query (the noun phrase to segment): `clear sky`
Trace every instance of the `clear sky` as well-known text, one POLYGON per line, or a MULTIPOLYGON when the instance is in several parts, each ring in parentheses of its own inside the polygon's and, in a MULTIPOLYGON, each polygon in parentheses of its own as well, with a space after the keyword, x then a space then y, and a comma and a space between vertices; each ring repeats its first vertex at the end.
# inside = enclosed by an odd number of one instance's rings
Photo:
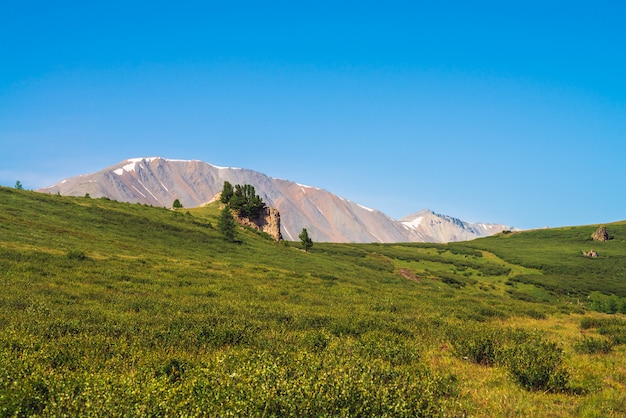
POLYGON ((324 189, 398 219, 423 208, 477 222, 502 223, 521 228, 602 223, 626 219, 626 4, 622 1, 527 1, 519 2, 393 1, 169 2, 155 1, 30 1, 4 3, 0 11, 0 185, 13 186, 18 179, 30 190, 46 186, 71 176, 98 171, 128 158, 147 156, 202 160, 216 165, 246 168, 324 189))

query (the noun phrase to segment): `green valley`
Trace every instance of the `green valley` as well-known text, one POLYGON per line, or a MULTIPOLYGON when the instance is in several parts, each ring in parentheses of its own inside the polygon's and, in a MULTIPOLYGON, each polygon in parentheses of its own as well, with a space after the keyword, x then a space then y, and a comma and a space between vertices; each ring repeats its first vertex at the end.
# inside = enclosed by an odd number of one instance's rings
POLYGON ((250 228, 238 227, 234 242, 226 242, 217 227, 221 209, 219 202, 196 208, 167 209, 84 197, 66 197, 0 187, 0 416, 512 416, 559 416, 618 417, 626 413, 626 222, 607 225, 612 240, 597 243, 590 238, 597 225, 508 233, 473 241, 445 244, 336 244, 316 242, 306 253, 297 242, 278 242, 250 228), (591 249, 598 251, 596 259, 581 255, 591 249))

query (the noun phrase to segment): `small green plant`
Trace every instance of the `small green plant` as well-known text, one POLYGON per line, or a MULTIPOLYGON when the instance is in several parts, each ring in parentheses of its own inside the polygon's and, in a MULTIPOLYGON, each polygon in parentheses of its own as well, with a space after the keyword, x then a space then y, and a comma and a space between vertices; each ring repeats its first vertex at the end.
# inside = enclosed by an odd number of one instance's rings
POLYGON ((330 337, 325 332, 316 330, 311 332, 306 335, 306 342, 310 349, 315 352, 320 352, 324 350, 329 345, 330 337))
POLYGON ((157 371, 156 376, 167 376, 169 383, 176 383, 180 381, 184 374, 188 366, 185 362, 177 358, 173 358, 169 360, 157 371))
POLYGON ((85 253, 81 250, 80 250, 72 249, 74 250, 69 250, 67 253, 67 258, 71 260, 77 260, 81 261, 87 259, 87 257, 85 253))
POLYGON ((183 206, 180 201, 179 199, 175 199, 172 206, 175 209, 179 209, 183 208, 183 206))

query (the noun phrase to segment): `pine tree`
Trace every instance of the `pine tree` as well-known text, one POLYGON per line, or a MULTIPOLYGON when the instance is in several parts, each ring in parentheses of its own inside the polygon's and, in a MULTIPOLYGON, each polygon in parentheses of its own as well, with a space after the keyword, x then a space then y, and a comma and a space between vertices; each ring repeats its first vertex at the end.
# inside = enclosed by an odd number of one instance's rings
POLYGON ((227 181, 225 181, 223 187, 220 198, 221 203, 228 204, 230 203, 232 196, 233 198, 234 191, 233 187, 231 183, 227 181))
POLYGON ((183 208, 183 206, 180 201, 179 199, 175 199, 173 203, 173 207, 174 209, 178 209, 183 208))
POLYGON ((243 185, 235 185, 234 193, 230 199, 229 202, 230 207, 237 212, 240 217, 245 217, 251 219, 258 218, 265 207, 265 205, 261 198, 256 194, 254 186, 247 184, 243 185))
POLYGON ((235 233, 236 223, 228 205, 226 205, 222 211, 218 220, 217 226, 223 237, 225 241, 230 242, 234 242, 235 238, 235 233))
POLYGON ((313 242, 309 236, 306 228, 303 228, 302 231, 299 236, 301 243, 302 246, 306 253, 313 246, 313 242))

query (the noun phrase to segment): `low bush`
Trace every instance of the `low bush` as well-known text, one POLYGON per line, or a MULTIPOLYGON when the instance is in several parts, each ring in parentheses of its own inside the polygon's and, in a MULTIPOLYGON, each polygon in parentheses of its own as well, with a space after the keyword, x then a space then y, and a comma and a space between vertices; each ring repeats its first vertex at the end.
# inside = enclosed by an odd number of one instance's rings
POLYGON ((188 366, 186 362, 181 360, 177 358, 173 358, 169 360, 159 368, 155 375, 158 377, 163 376, 167 376, 168 381, 171 383, 176 383, 181 379, 185 372, 188 366))
POLYGON ((523 314, 528 317, 535 319, 544 320, 548 318, 548 315, 544 312, 538 310, 532 309, 528 309, 523 312, 523 314))
POLYGON ((577 342, 574 346, 575 352, 583 354, 607 354, 612 350, 612 346, 611 342, 605 339, 601 339, 590 337, 584 337, 583 339, 577 342))
POLYGON ((447 275, 439 274, 441 281, 446 284, 453 287, 458 289, 463 287, 467 284, 463 281, 458 279, 458 278, 451 275, 447 275))
POLYGON ((453 331, 451 338, 452 347, 456 356, 483 365, 494 365, 500 360, 502 353, 502 331, 492 328, 465 328, 453 331))
POLYGON ((598 333, 608 338, 613 345, 626 344, 626 320, 617 317, 601 318, 592 318, 586 317, 581 319, 580 326, 582 330, 596 328, 598 333))
POLYGON ((83 251, 74 249, 73 250, 69 250, 67 253, 67 258, 73 260, 77 260, 81 261, 87 259, 86 255, 83 251))
POLYGON ((568 389, 569 374, 564 368, 562 364, 562 349, 555 343, 539 338, 530 338, 525 342, 508 349, 505 355, 505 362, 509 372, 514 380, 525 389, 535 391, 563 392, 568 389))

